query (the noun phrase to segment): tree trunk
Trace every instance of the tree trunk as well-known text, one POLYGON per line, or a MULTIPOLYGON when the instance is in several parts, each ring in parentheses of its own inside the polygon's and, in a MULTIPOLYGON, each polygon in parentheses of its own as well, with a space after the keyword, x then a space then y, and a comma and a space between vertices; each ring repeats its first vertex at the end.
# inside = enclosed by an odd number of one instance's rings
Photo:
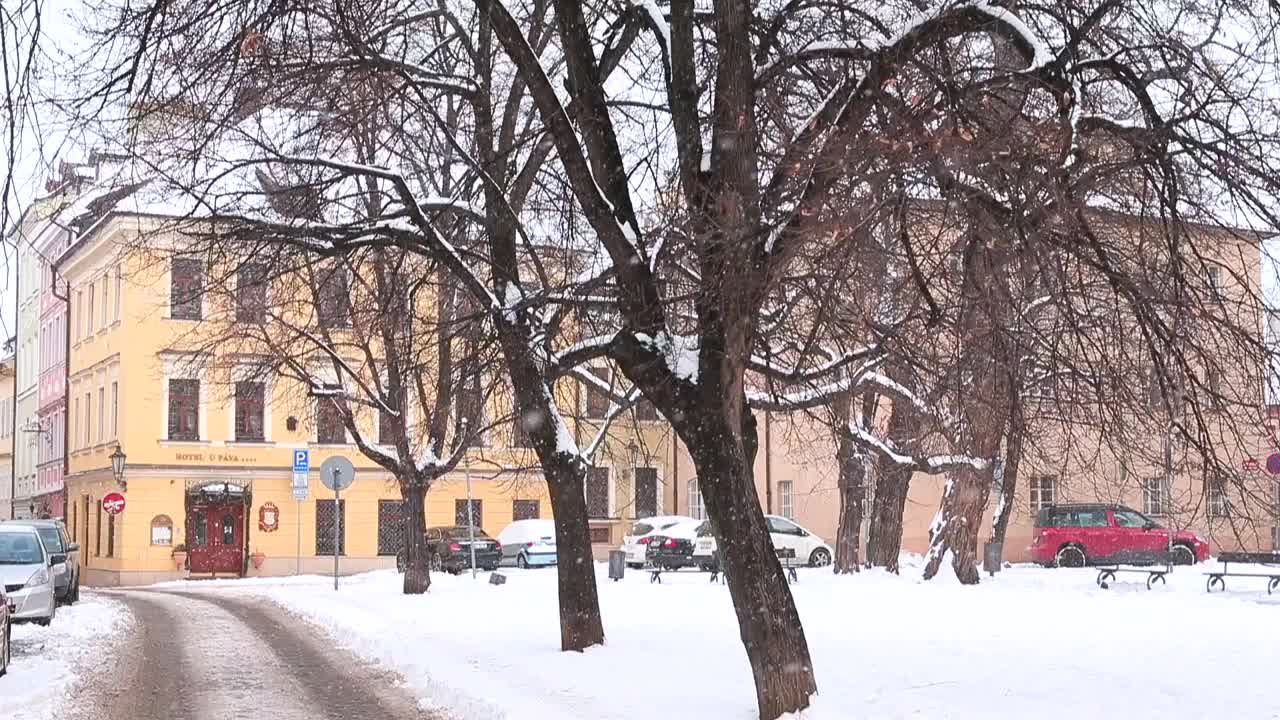
POLYGON ((547 480, 556 530, 558 589, 562 651, 579 651, 604 643, 604 633, 598 602, 594 559, 592 555, 584 482, 584 469, 578 459, 563 453, 557 453, 541 462, 547 480))
POLYGON ((947 482, 940 508, 930 528, 930 546, 926 559, 924 579, 931 579, 936 575, 947 552, 951 553, 956 577, 964 584, 977 584, 979 580, 976 558, 977 534, 989 493, 991 470, 960 469, 953 472, 947 482))
POLYGON ((899 570, 899 558, 901 551, 903 528, 903 519, 912 473, 909 467, 905 467, 881 457, 877 462, 877 475, 868 537, 867 560, 869 566, 883 568, 896 574, 899 570))
POLYGON ((1000 544, 1004 543, 1016 495, 1020 463, 1022 457, 1024 425, 1019 411, 1016 407, 1010 419, 1001 478, 1000 499, 993 517, 993 526, 992 541, 1000 544))
POLYGON ((405 551, 403 593, 409 595, 426 593, 430 585, 429 562, 425 540, 426 525, 425 514, 425 484, 418 479, 401 482, 401 494, 404 501, 404 513, 405 551))
MULTIPOLYGON (((805 634, 785 576, 774 550, 746 458, 746 449, 753 441, 740 441, 716 411, 700 408, 696 417, 686 417, 686 426, 698 434, 685 444, 691 449, 707 514, 716 537, 722 567, 739 624, 740 633, 754 677, 760 718, 768 720, 808 707, 816 685, 805 634)), ((743 422, 744 435, 755 431, 750 422, 743 422)))
POLYGON ((854 436, 849 427, 850 420, 865 428, 873 424, 877 400, 875 393, 865 393, 859 398, 846 393, 834 401, 834 418, 837 435, 838 486, 840 502, 833 568, 834 574, 848 574, 860 571, 860 542, 866 479, 870 465, 867 455, 859 450, 854 436), (860 402, 862 406, 857 417, 849 418, 854 405, 860 402))
MULTIPOLYGON (((891 572, 898 573, 903 531, 903 519, 912 473, 910 467, 902 466, 883 456, 878 456, 875 488, 869 533, 867 553, 869 566, 882 567, 891 572)), ((896 445, 903 447, 913 445, 918 427, 918 419, 912 407, 906 402, 894 401, 888 421, 887 436, 896 445)))

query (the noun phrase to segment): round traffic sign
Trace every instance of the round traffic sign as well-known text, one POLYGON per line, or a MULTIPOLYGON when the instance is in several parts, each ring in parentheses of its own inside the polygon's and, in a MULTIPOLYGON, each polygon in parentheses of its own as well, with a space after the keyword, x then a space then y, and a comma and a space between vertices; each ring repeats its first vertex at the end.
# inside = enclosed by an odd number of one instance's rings
POLYGON ((320 471, 321 481, 328 489, 338 491, 345 490, 353 484, 355 471, 354 467, 350 460, 341 456, 334 456, 325 460, 321 466, 320 471))
POLYGON ((101 505, 104 511, 111 515, 116 515, 121 513, 125 509, 126 501, 124 495, 118 492, 111 492, 104 496, 101 501, 101 505))

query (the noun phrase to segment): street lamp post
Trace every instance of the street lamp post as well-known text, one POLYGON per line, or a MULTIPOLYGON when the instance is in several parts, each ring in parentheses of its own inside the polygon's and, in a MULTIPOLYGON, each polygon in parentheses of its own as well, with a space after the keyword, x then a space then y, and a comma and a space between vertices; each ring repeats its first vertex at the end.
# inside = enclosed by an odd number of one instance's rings
POLYGON ((634 439, 630 439, 626 447, 629 466, 629 471, 632 488, 632 514, 634 519, 637 515, 637 510, 635 506, 635 500, 638 496, 636 483, 637 479, 636 469, 638 461, 639 448, 634 439))
POLYGON ((123 479, 126 457, 120 445, 117 444, 115 450, 109 457, 115 482, 119 485, 122 491, 127 491, 127 482, 123 479))

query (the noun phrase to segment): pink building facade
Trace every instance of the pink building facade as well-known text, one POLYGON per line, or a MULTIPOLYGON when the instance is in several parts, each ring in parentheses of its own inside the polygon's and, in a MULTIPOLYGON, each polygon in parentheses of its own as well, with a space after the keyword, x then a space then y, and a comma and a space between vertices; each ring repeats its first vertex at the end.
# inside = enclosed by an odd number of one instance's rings
POLYGON ((38 401, 37 416, 39 425, 36 473, 35 504, 41 517, 65 518, 64 476, 66 451, 66 357, 68 324, 67 301, 67 286, 52 270, 50 260, 59 257, 67 246, 69 233, 61 228, 51 227, 40 239, 37 249, 41 260, 41 282, 39 303, 38 386, 38 401))

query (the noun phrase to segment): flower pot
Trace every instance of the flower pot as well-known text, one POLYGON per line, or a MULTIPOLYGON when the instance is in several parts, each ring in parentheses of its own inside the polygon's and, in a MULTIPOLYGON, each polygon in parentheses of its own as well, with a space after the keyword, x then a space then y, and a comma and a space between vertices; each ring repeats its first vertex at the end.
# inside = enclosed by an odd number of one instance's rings
POLYGON ((260 569, 265 561, 266 557, 263 553, 257 552, 250 555, 250 559, 255 570, 256 569, 260 569))
POLYGON ((185 569, 188 556, 188 553, 184 551, 176 551, 172 553, 175 564, 177 570, 181 571, 185 569))

